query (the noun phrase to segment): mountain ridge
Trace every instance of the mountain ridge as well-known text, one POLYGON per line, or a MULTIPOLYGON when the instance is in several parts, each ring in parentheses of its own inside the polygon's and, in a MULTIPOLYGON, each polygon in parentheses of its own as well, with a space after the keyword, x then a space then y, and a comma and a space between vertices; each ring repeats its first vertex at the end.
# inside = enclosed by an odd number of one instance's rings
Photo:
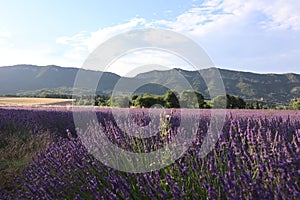
POLYGON ((101 83, 98 83, 97 92, 103 94, 110 94, 114 89, 118 81, 123 81, 119 89, 123 92, 129 92, 128 88, 138 85, 143 85, 145 82, 149 84, 144 91, 139 89, 139 92, 145 92, 155 94, 163 92, 162 88, 159 88, 158 85, 171 86, 176 86, 179 90, 182 89, 178 83, 178 75, 182 76, 194 89, 204 94, 205 98, 209 98, 208 88, 201 74, 211 79, 214 73, 218 70, 224 83, 225 89, 228 94, 240 96, 245 99, 251 99, 255 100, 262 99, 266 101, 275 102, 283 104, 287 104, 290 99, 300 97, 300 74, 294 73, 268 73, 264 74, 258 73, 216 68, 212 68, 202 69, 198 71, 191 71, 175 68, 163 71, 155 70, 138 74, 133 77, 122 77, 111 72, 105 72, 90 70, 85 70, 73 67, 63 67, 55 65, 40 66, 34 65, 16 65, 12 66, 6 66, 0 67, 0 95, 13 94, 42 89, 55 89, 63 87, 72 88, 78 72, 80 70, 88 77, 95 78, 101 76, 101 83))

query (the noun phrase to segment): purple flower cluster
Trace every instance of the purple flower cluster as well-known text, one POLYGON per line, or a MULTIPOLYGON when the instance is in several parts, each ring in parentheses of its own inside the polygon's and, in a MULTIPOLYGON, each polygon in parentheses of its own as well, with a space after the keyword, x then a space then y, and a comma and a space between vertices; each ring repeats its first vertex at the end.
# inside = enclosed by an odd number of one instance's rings
POLYGON ((29 109, 20 107, 5 107, 0 109, 0 133, 7 135, 17 135, 21 136, 25 134, 37 134, 42 133, 48 131, 52 132, 54 136, 59 136, 66 137, 65 129, 68 128, 75 134, 75 128, 72 116, 72 111, 67 111, 64 107, 52 108, 42 108, 34 107, 29 109))
MULTIPOLYGON (((92 122, 86 125, 86 129, 75 129, 71 113, 65 110, 33 110, 0 109, 0 134, 12 131, 19 131, 23 129, 29 129, 37 133, 44 129, 50 130, 64 137, 52 143, 44 153, 39 153, 33 162, 26 167, 22 175, 16 179, 23 186, 13 193, 5 192, 0 190, 0 199, 16 198, 21 199, 125 199, 230 199, 300 199, 300 115, 292 111, 276 113, 263 113, 259 111, 237 111, 231 110, 227 117, 221 134, 212 151, 205 157, 200 156, 201 146, 205 137, 208 133, 208 127, 210 123, 210 112, 205 110, 201 111, 201 117, 193 120, 199 122, 193 130, 195 136, 184 154, 170 165, 164 168, 146 173, 132 173, 119 171, 107 166, 93 156, 89 151, 99 145, 97 133, 105 134, 111 143, 125 150, 135 152, 149 152, 157 150, 184 134, 185 130, 178 125, 182 116, 174 114, 173 119, 169 120, 170 125, 165 134, 161 135, 159 109, 152 113, 147 109, 136 109, 130 112, 130 118, 122 116, 117 117, 108 109, 97 109, 97 115, 99 123, 92 122), (152 137, 138 138, 128 133, 138 131, 141 126, 144 131, 152 132, 152 137), (74 137, 75 133, 86 136, 89 146, 84 145, 80 137, 74 137)), ((183 136, 178 138, 184 143, 185 138, 183 136)), ((191 117, 196 116, 191 109, 191 117)), ((104 154, 108 159, 112 154, 104 154)))

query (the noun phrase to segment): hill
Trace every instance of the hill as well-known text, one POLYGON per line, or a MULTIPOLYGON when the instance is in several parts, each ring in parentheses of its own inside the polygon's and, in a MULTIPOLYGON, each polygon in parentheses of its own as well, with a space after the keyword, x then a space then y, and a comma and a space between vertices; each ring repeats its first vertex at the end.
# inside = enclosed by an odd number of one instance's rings
MULTIPOLYGON (((276 102, 284 104, 288 103, 291 99, 296 97, 300 97, 300 75, 291 73, 285 74, 260 74, 248 72, 235 71, 222 69, 218 69, 221 75, 225 87, 226 93, 234 95, 240 96, 245 99, 259 100, 264 99, 265 101, 276 102)), ((204 94, 207 99, 209 96, 206 83, 203 79, 200 74, 201 74, 207 77, 213 77, 212 75, 217 68, 210 68, 208 69, 202 69, 199 74, 195 71, 187 71, 180 69, 174 69, 167 71, 156 71, 148 72, 140 74, 135 77, 137 79, 141 79, 145 81, 150 81, 151 79, 153 83, 158 83, 165 79, 165 84, 171 85, 175 85, 177 80, 174 78, 174 74, 180 73, 193 87, 195 89, 204 94)))
MULTIPOLYGON (((276 102, 282 104, 287 104, 293 97, 300 97, 300 75, 291 73, 287 74, 261 74, 228 70, 218 69, 222 77, 227 94, 240 96, 245 99, 260 100, 271 102, 276 102)), ((201 69, 199 74, 197 71, 188 71, 180 69, 173 69, 165 71, 152 71, 139 74, 132 78, 121 77, 113 73, 88 70, 83 70, 83 73, 88 77, 94 78, 102 75, 100 84, 98 84, 97 93, 102 94, 109 94, 113 91, 115 86, 118 81, 123 81, 118 85, 118 89, 122 92, 129 92, 129 89, 137 85, 143 85, 143 83, 149 83, 137 89, 135 93, 141 93, 145 92, 153 94, 162 94, 168 89, 163 86, 175 86, 180 90, 181 85, 178 81, 178 75, 182 76, 196 90, 204 94, 205 98, 209 98, 207 86, 200 74, 210 78, 217 68, 201 69)), ((73 87, 74 81, 78 72, 79 68, 66 68, 52 65, 46 66, 22 65, 0 67, 0 95, 11 94, 23 94, 29 91, 33 92, 37 90, 47 89, 50 90, 57 90, 60 88, 69 88, 69 92, 73 87)))
MULTIPOLYGON (((29 91, 45 89, 51 89, 51 90, 63 87, 68 88, 73 88, 74 83, 77 74, 79 70, 78 68, 65 68, 53 65, 46 66, 24 65, 18 65, 14 66, 0 67, 0 94, 14 94, 21 93, 29 91)), ((119 80, 120 76, 108 72, 104 72, 102 78, 102 84, 98 86, 98 90, 103 91, 110 90, 115 83, 119 80)), ((102 72, 96 71, 87 70, 83 70, 85 75, 86 76, 92 78, 102 75, 102 72)))

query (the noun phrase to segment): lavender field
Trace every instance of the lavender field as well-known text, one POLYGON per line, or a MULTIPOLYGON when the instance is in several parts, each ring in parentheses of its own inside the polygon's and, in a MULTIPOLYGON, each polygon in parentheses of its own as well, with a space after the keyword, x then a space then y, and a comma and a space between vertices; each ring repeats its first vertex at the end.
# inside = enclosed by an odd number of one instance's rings
MULTIPOLYGON (((145 109, 131 109, 129 118, 115 118, 110 109, 96 108, 96 115, 99 123, 91 122, 85 125, 87 129, 80 129, 74 123, 72 111, 65 108, 0 108, 0 199, 152 199, 300 199, 300 111, 242 110, 227 110, 224 125, 219 138, 216 142, 212 151, 204 157, 200 157, 200 150, 204 139, 208 133, 208 128, 211 121, 210 110, 201 110, 200 117, 192 112, 199 112, 191 109, 189 117, 197 122, 196 127, 192 129, 195 137, 182 156, 171 164, 161 169, 143 173, 137 173, 120 171, 105 165, 90 152, 91 146, 83 145, 80 135, 86 135, 90 144, 95 146, 98 133, 105 134, 113 144, 128 151, 143 153, 147 153, 158 150, 173 140, 176 136, 180 137, 186 130, 180 127, 182 117, 179 110, 172 114, 170 110, 164 111, 156 109, 155 113, 145 109), (133 124, 143 127, 152 126, 154 132, 152 137, 146 138, 137 138, 127 133, 134 131, 133 124)), ((83 118, 85 114, 83 109, 74 112, 82 112, 83 118)), ((103 156, 112 156, 109 153, 103 156)))

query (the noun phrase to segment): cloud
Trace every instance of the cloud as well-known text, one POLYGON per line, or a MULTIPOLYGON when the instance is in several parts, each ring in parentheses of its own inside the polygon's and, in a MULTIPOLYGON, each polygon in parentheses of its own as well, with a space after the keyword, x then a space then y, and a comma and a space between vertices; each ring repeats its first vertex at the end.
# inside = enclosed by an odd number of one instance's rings
POLYGON ((60 37, 56 39, 56 43, 61 44, 73 46, 83 45, 85 40, 86 40, 86 39, 90 34, 88 32, 84 31, 81 32, 75 35, 70 37, 66 36, 60 37))
POLYGON ((63 45, 67 49, 64 53, 64 58, 69 60, 75 62, 77 67, 80 67, 89 54, 99 45, 108 39, 122 32, 124 32, 145 24, 145 19, 141 18, 132 18, 129 22, 121 24, 114 26, 102 28, 96 31, 92 32, 83 31, 73 36, 63 36, 56 39, 56 44, 63 45))
POLYGON ((268 20, 267 20, 262 23, 266 29, 279 29, 283 30, 287 29, 300 30, 300 1, 296 0, 282 1, 284 0, 280 0, 276 1, 269 1, 267 5, 264 5, 266 6, 262 8, 262 13, 263 12, 268 16, 268 20))
MULTIPOLYGON (((300 39, 300 0, 266 0, 262 1, 258 0, 251 0, 247 1, 239 0, 209 0, 201 3, 194 2, 193 7, 179 15, 172 20, 167 20, 163 19, 154 21, 149 21, 143 18, 134 18, 125 23, 103 28, 93 32, 89 32, 83 31, 72 36, 66 36, 58 38, 56 42, 67 49, 64 54, 65 58, 83 61, 85 57, 95 49, 100 44, 110 38, 120 33, 137 28, 144 27, 157 27, 166 28, 187 35, 204 47, 218 66, 240 66, 252 71, 259 70, 263 67, 273 67, 280 71, 279 63, 283 68, 285 61, 293 70, 298 62, 296 56, 298 54, 300 47, 299 43, 300 39), (272 61, 272 58, 276 58, 276 62, 272 61)), ((129 66, 129 60, 124 60, 123 66, 129 66)), ((148 57, 157 58, 156 54, 149 54, 148 57)), ((137 56, 141 59, 145 59, 145 56, 137 56)), ((169 64, 160 60, 164 64, 169 64)))
POLYGON ((239 0, 211 0, 205 2, 197 7, 192 8, 180 15, 173 21, 160 20, 155 23, 161 25, 176 31, 191 33, 200 36, 208 34, 215 31, 222 31, 233 28, 234 29, 230 32, 235 31, 234 28, 239 28, 254 22, 257 23, 258 27, 262 29, 279 29, 283 30, 287 29, 300 30, 300 1, 296 0, 279 0, 275 1, 267 0, 263 1, 257 0, 251 0, 247 1, 239 0))
POLYGON ((118 34, 132 29, 133 28, 138 28, 136 27, 145 25, 146 21, 145 19, 141 18, 134 18, 129 21, 129 22, 110 27, 107 27, 94 32, 91 32, 91 36, 87 41, 87 45, 89 49, 90 52, 94 50, 98 45, 110 38, 118 34))
POLYGON ((11 38, 12 34, 9 32, 1 32, 0 30, 0 44, 2 47, 3 48, 5 46, 11 46, 14 44, 11 42, 11 38))
POLYGON ((93 51, 97 46, 105 41, 110 38, 122 32, 124 32, 137 27, 140 25, 144 25, 145 23, 145 19, 141 18, 134 18, 129 21, 129 22, 117 25, 116 26, 106 27, 93 32, 88 33, 90 32, 83 31, 70 37, 66 36, 60 37, 56 39, 56 43, 76 47, 80 46, 82 47, 86 47, 89 53, 93 51))
POLYGON ((132 52, 123 56, 110 65, 105 71, 118 72, 119 75, 124 76, 131 77, 143 72, 151 70, 165 70, 170 69, 176 67, 182 67, 191 68, 191 65, 181 58, 175 55, 168 52, 153 50, 143 50, 141 51, 132 52))
POLYGON ((12 34, 9 32, 1 32, 0 30, 0 37, 8 38, 11 37, 12 34))
POLYGON ((239 66, 240 70, 251 71, 275 71, 282 72, 286 70, 294 70, 299 63, 295 54, 300 48, 300 35, 299 31, 300 23, 300 1, 290 0, 284 1, 280 0, 276 1, 266 0, 267 1, 251 0, 247 1, 231 0, 212 0, 206 2, 183 13, 172 21, 164 21, 166 20, 157 21, 157 24, 185 34, 189 36, 205 47, 208 53, 215 62, 215 64, 222 67, 226 66, 228 67, 239 66))

